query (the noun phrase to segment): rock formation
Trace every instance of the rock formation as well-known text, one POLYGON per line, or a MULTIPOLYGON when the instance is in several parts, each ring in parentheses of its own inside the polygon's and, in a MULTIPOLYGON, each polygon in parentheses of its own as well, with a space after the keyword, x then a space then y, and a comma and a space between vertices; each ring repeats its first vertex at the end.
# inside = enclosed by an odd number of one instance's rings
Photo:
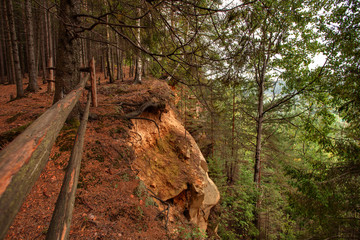
POLYGON ((155 105, 160 105, 164 107, 160 110, 151 108, 144 110, 136 119, 132 119, 133 126, 132 131, 132 144, 135 150, 136 157, 132 165, 133 169, 137 171, 139 177, 151 191, 157 195, 161 200, 171 204, 170 213, 170 221, 178 215, 183 214, 193 223, 197 225, 201 230, 206 231, 208 218, 212 207, 217 204, 220 198, 219 192, 213 181, 209 178, 207 164, 197 144, 191 135, 187 132, 177 116, 172 106, 173 98, 170 88, 163 82, 155 81, 151 83, 151 89, 143 94, 143 101, 151 102, 155 105))

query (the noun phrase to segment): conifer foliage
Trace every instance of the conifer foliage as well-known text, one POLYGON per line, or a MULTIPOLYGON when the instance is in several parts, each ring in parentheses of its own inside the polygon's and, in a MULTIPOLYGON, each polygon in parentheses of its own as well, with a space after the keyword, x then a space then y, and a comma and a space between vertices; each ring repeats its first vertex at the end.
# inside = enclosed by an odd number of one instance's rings
MULTIPOLYGON (((16 98, 22 98, 29 92, 38 92, 38 80, 53 82, 48 75, 49 69, 55 70, 55 82, 54 103, 74 89, 81 76, 80 68, 87 66, 89 60, 94 56, 98 67, 111 84, 128 76, 134 84, 140 84, 148 75, 168 82, 175 90, 178 97, 177 108, 186 128, 197 141, 209 165, 209 173, 219 187, 222 197, 219 205, 212 213, 208 236, 213 238, 234 239, 359 239, 360 173, 360 110, 359 50, 360 3, 356 0, 287 1, 283 0, 236 1, 178 0, 133 1, 81 0, 0 0, 0 84, 16 84, 16 98), (313 58, 323 56, 324 61, 313 65, 313 58)), ((79 105, 71 116, 78 118, 81 110, 79 105)))

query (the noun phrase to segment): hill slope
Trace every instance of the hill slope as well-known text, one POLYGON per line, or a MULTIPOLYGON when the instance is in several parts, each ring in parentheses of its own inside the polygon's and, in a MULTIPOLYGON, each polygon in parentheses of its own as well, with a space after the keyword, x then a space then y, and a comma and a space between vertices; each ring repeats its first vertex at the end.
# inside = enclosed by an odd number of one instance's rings
MULTIPOLYGON (((173 103, 173 93, 164 82, 152 79, 144 81, 143 85, 132 85, 128 82, 117 82, 109 85, 103 81, 99 89, 99 108, 91 108, 91 114, 87 130, 80 176, 70 236, 72 239, 178 239, 185 235, 202 236, 194 230, 196 225, 205 231, 210 210, 219 200, 219 194, 216 187, 207 174, 206 162, 194 140, 177 119, 173 103)), ((58 138, 50 156, 50 160, 22 207, 8 233, 7 239, 44 239, 62 180, 76 132, 76 124, 65 126, 58 138)), ((44 92, 30 95, 26 98, 6 103, 12 86, 0 86, 0 88, 7 88, 1 97, 2 105, 0 124, 4 126, 1 135, 5 139, 2 145, 6 145, 6 139, 11 140, 8 134, 10 130, 32 121, 48 107, 50 107, 52 96, 44 92)), ((82 102, 86 99, 84 95, 82 102)))

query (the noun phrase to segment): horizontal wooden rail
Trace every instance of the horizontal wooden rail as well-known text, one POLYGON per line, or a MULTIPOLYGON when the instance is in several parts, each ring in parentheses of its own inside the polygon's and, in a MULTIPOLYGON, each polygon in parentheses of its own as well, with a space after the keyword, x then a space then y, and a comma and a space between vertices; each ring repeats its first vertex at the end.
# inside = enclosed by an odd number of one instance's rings
POLYGON ((20 135, 5 148, 0 153, 0 239, 4 238, 9 227, 20 208, 26 196, 30 191, 32 187, 39 177, 48 160, 51 149, 61 129, 69 114, 79 99, 84 89, 85 84, 89 77, 89 75, 81 80, 77 87, 62 99, 56 103, 36 120, 20 135))
POLYGON ((78 179, 79 175, 82 156, 84 140, 89 113, 90 104, 91 100, 91 93, 89 92, 88 96, 88 100, 84 114, 79 128, 77 134, 70 158, 65 176, 63 182, 60 193, 57 200, 56 205, 49 228, 47 234, 46 239, 51 240, 59 240, 68 239, 70 228, 75 199, 75 195, 77 188, 78 179))

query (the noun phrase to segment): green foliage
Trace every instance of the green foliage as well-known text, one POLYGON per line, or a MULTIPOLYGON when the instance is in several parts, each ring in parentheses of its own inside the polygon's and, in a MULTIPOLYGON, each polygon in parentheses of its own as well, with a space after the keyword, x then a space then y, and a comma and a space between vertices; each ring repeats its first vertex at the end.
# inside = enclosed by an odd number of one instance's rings
POLYGON ((292 207, 291 212, 297 223, 304 230, 298 232, 299 237, 304 238, 315 236, 321 239, 336 237, 342 239, 358 238, 360 234, 357 217, 359 212, 359 172, 360 167, 359 162, 360 156, 358 135, 360 129, 359 120, 359 105, 357 94, 359 85, 358 58, 354 56, 358 54, 359 44, 358 40, 359 34, 354 27, 358 25, 360 17, 359 10, 360 4, 356 1, 337 1, 336 5, 331 2, 326 2, 324 12, 318 16, 318 26, 324 37, 323 50, 328 59, 325 67, 316 69, 310 75, 313 80, 302 79, 305 84, 315 80, 312 91, 303 95, 299 102, 299 106, 303 105, 307 110, 307 116, 303 116, 301 121, 297 123, 301 131, 295 139, 293 151, 302 159, 296 164, 290 164, 286 166, 287 173, 291 178, 290 184, 298 191, 289 192, 289 202, 292 207))
POLYGON ((145 199, 145 205, 146 207, 150 206, 154 206, 158 207, 158 206, 157 204, 151 196, 147 196, 145 199))
POLYGON ((223 239, 244 239, 256 236, 257 230, 253 224, 254 214, 254 203, 257 195, 252 180, 252 172, 247 169, 243 168, 239 171, 240 179, 232 186, 228 186, 225 179, 223 166, 219 165, 222 159, 217 159, 215 160, 209 159, 209 171, 213 180, 218 187, 221 194, 220 217, 218 235, 223 239))
POLYGON ((207 239, 207 237, 206 233, 205 233, 197 227, 187 228, 188 227, 179 226, 176 231, 177 235, 177 236, 179 239, 190 240, 196 240, 207 239))
POLYGON ((143 181, 139 181, 139 182, 138 186, 134 189, 133 194, 139 198, 141 198, 145 196, 146 194, 147 196, 147 190, 145 184, 144 185, 143 181))

